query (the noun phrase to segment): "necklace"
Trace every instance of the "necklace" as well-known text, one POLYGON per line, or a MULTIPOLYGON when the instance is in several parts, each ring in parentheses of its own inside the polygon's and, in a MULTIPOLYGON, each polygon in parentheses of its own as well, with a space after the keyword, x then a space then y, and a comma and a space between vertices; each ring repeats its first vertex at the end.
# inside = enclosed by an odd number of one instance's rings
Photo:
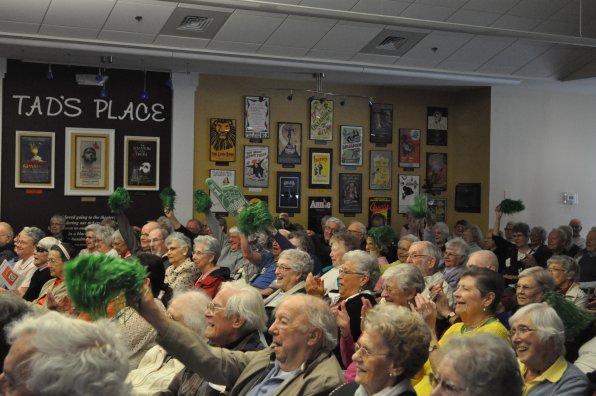
POLYGON ((495 319, 492 317, 487 317, 489 318, 484 318, 480 320, 469 325, 464 324, 462 327, 462 333, 469 332, 467 331, 472 331, 485 325, 495 319))

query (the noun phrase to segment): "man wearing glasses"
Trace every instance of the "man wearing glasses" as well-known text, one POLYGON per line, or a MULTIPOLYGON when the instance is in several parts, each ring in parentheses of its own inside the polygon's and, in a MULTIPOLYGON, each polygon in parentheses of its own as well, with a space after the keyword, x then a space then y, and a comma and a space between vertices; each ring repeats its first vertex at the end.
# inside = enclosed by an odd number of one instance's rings
POLYGON ((332 352, 337 343, 337 328, 333 314, 329 306, 321 299, 306 295, 291 296, 282 302, 275 313, 275 320, 269 330, 273 338, 271 346, 257 352, 243 352, 211 347, 183 327, 168 319, 157 307, 145 287, 141 295, 127 296, 127 303, 131 304, 158 332, 158 342, 192 370, 209 382, 221 384, 231 389, 229 394, 246 396, 267 395, 326 395, 342 383, 342 373, 339 365, 332 352))
POLYGON ((417 266, 421 271, 424 277, 426 287, 422 294, 434 300, 441 291, 447 296, 449 306, 453 308, 453 293, 447 282, 445 281, 442 273, 438 271, 438 263, 440 259, 440 253, 437 247, 428 241, 413 242, 408 252, 408 256, 407 263, 417 266))

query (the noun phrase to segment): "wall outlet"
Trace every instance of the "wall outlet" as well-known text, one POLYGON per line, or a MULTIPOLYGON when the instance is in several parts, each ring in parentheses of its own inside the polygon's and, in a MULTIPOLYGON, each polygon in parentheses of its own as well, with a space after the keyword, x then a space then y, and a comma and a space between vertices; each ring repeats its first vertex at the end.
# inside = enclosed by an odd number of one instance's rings
POLYGON ((562 193, 562 203, 568 205, 577 205, 578 203, 578 193, 568 192, 564 192, 566 193, 562 193))

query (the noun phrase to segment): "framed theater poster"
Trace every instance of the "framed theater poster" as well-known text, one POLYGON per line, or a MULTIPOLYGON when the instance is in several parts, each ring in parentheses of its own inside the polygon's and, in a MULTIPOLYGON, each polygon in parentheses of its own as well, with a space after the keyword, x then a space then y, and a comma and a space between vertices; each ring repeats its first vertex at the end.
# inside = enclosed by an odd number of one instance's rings
POLYGON ((344 173, 339 173, 339 184, 340 189, 339 194, 339 211, 342 213, 362 213, 362 174, 344 173))
POLYGON ((333 116, 333 101, 325 99, 313 99, 310 103, 310 139, 313 140, 328 141, 332 140, 333 116))
POLYGON ((414 204, 414 197, 419 194, 420 186, 420 180, 418 175, 399 175, 398 200, 398 213, 407 213, 409 207, 414 204))
POLYGON ((420 168, 420 139, 421 133, 419 129, 399 128, 399 167, 404 168, 420 168))
POLYGON ((393 117, 393 105, 389 104, 383 104, 373 103, 370 107, 370 143, 388 144, 392 143, 393 117))
POLYGON ((330 189, 332 180, 332 149, 309 148, 309 155, 310 159, 309 166, 309 188, 323 188, 330 189))
POLYGON ((262 139, 270 137, 269 118, 270 112, 269 101, 269 97, 261 96, 247 96, 245 99, 245 137, 248 139, 262 139))
POLYGON ((54 188, 55 150, 55 136, 54 132, 16 131, 15 164, 15 188, 22 188, 50 189, 54 188))
POLYGON ((160 138, 156 137, 124 136, 124 188, 131 190, 148 190, 157 191, 159 190, 160 138))
POLYGON ((391 151, 371 150, 370 153, 369 187, 372 190, 390 190, 392 185, 392 155, 391 151))
POLYGON ((301 180, 299 172, 277 172, 277 189, 276 212, 299 213, 300 211, 300 198, 301 200, 300 184, 301 180))
POLYGON ((341 137, 340 146, 340 165, 345 166, 362 166, 363 140, 363 128, 356 126, 340 126, 340 133, 341 137))
POLYGON ((447 146, 448 115, 448 108, 431 107, 427 107, 427 145, 447 146))
POLYGON ((214 118, 210 118, 210 161, 219 162, 232 162, 236 160, 236 120, 232 119, 214 118))
POLYGON ((447 204, 447 198, 430 198, 427 202, 427 206, 431 213, 432 223, 441 222, 446 222, 447 204))
POLYGON ((446 191, 447 187, 447 153, 426 153, 426 168, 427 182, 426 184, 428 188, 438 191, 446 191))
POLYGON ((302 142, 302 123, 278 122, 277 126, 278 132, 278 138, 277 161, 279 164, 286 165, 290 165, 301 164, 302 142))
POLYGON ((77 195, 81 196, 100 195, 109 195, 113 192, 114 176, 114 139, 115 133, 113 129, 66 128, 65 151, 65 195, 77 195))
POLYGON ((244 147, 244 187, 249 187, 264 188, 268 187, 269 175, 269 146, 254 146, 248 145, 244 147))
POLYGON ((369 197, 369 203, 368 201, 369 211, 369 227, 373 227, 378 222, 387 225, 391 225, 391 197, 369 197))

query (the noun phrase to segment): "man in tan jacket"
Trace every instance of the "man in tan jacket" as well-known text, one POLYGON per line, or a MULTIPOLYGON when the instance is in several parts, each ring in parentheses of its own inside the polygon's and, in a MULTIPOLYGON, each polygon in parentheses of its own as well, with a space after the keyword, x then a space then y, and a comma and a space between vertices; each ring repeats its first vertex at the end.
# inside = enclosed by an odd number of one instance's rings
POLYGON ((128 296, 127 300, 158 332, 158 342, 183 363, 208 381, 226 385, 231 389, 230 396, 269 395, 326 395, 342 383, 342 375, 340 367, 332 352, 337 342, 337 327, 331 310, 325 302, 312 296, 298 295, 290 297, 281 303, 275 314, 275 320, 268 332, 273 336, 272 344, 263 350, 254 352, 233 351, 209 346, 204 340, 194 336, 192 332, 168 318, 155 306, 149 292, 144 291, 141 296, 128 296))

